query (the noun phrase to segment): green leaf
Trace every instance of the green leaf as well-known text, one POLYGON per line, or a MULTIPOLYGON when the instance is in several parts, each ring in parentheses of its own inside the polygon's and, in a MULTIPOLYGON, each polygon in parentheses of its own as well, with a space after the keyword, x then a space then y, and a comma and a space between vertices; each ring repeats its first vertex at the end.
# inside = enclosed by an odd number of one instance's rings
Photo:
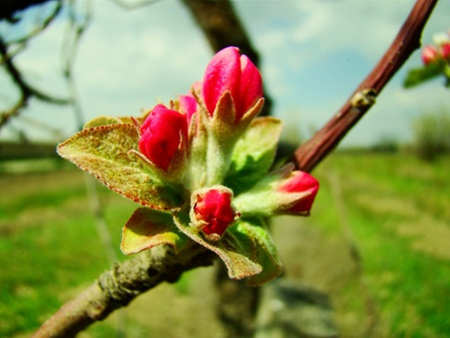
POLYGON ((128 124, 111 124, 83 130, 58 146, 57 150, 60 155, 76 164, 80 168, 92 174, 110 189, 144 206, 159 210, 177 210, 183 203, 183 198, 173 187, 157 179, 137 156, 129 152, 137 147, 139 137, 134 125, 128 124))
POLYGON ((86 129, 101 126, 113 124, 118 124, 122 123, 120 119, 114 117, 106 116, 99 116, 89 121, 84 125, 83 129, 86 129))
POLYGON ((134 126, 133 119, 139 123, 143 123, 144 117, 135 117, 125 116, 119 117, 103 116, 99 116, 89 121, 84 125, 83 129, 87 129, 95 127, 108 125, 115 124, 133 124, 134 126))
POLYGON ((403 87, 408 88, 418 85, 431 79, 442 74, 442 66, 440 62, 434 62, 422 67, 409 70, 406 79, 404 80, 403 87))
POLYGON ((231 166, 229 171, 225 179, 225 185, 231 188, 236 195, 250 188, 266 174, 272 165, 276 153, 276 149, 282 129, 282 124, 280 120, 270 117, 261 117, 253 120, 249 128, 236 145, 233 152, 231 166))
POLYGON ((256 246, 252 238, 243 235, 239 232, 235 234, 228 231, 236 225, 230 227, 230 228, 220 240, 216 242, 207 241, 202 232, 189 225, 189 217, 185 214, 180 213, 174 217, 175 223, 181 231, 194 241, 217 254, 227 267, 229 277, 233 279, 240 279, 253 276, 262 272, 262 266, 255 262, 257 254, 254 250, 256 246))
POLYGON ((167 244, 172 246, 177 253, 184 246, 188 239, 184 234, 180 232, 174 224, 172 216, 170 214, 157 211, 147 208, 138 208, 133 214, 122 230, 122 235, 121 250, 125 255, 134 254, 161 244, 167 244))
POLYGON ((249 285, 254 286, 261 285, 279 276, 282 271, 282 263, 280 259, 275 245, 267 228, 262 220, 255 219, 247 220, 241 219, 235 227, 230 228, 230 232, 237 236, 241 235, 241 237, 245 236, 251 238, 255 246, 254 251, 256 254, 255 261, 264 268, 262 272, 249 278, 248 283, 249 285))

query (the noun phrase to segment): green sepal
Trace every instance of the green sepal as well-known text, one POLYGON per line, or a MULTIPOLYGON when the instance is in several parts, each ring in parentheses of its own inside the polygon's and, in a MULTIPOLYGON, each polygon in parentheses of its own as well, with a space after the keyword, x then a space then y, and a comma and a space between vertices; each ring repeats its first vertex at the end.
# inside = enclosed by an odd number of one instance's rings
POLYGON ((137 208, 122 230, 121 250, 125 255, 134 254, 161 244, 167 244, 173 247, 177 254, 189 240, 174 224, 172 216, 170 214, 146 208, 137 208))
POLYGON ((254 251, 255 247, 254 241, 240 232, 234 233, 229 230, 237 225, 232 225, 221 239, 216 242, 208 241, 205 237, 202 232, 189 224, 189 217, 184 213, 179 213, 174 217, 175 223, 182 232, 194 241, 217 254, 227 267, 229 277, 232 279, 241 279, 262 273, 262 266, 254 260, 256 255, 254 251))
POLYGON ((152 174, 142 161, 129 151, 136 148, 139 137, 135 126, 131 124, 110 124, 82 130, 58 146, 57 150, 60 156, 73 162, 79 167, 93 175, 110 189, 144 206, 159 210, 176 210, 184 204, 184 197, 171 185, 162 182, 152 174))
POLYGON ((240 219, 235 226, 228 230, 235 236, 250 238, 254 247, 251 251, 255 253, 254 261, 263 267, 262 272, 250 277, 246 283, 252 286, 257 286, 268 282, 274 279, 282 273, 282 263, 278 254, 277 249, 265 224, 262 219, 253 218, 251 219, 240 219))
MULTIPOLYGON (((278 214, 289 214, 289 209, 297 202, 301 199, 306 197, 311 193, 307 191, 293 192, 286 193, 278 190, 280 183, 291 173, 294 168, 293 163, 289 163, 284 166, 266 175, 260 180, 250 189, 239 195, 233 199, 233 205, 243 218, 248 217, 271 217, 278 214)), ((308 213, 303 214, 308 216, 308 213)), ((293 213, 297 215, 300 213, 293 213)))
POLYGON ((224 185, 230 187, 236 195, 251 188, 254 184, 264 177, 270 168, 273 162, 282 128, 282 122, 276 118, 270 117, 261 117, 253 120, 245 134, 238 141, 234 149, 231 160, 231 166, 226 176, 224 185))

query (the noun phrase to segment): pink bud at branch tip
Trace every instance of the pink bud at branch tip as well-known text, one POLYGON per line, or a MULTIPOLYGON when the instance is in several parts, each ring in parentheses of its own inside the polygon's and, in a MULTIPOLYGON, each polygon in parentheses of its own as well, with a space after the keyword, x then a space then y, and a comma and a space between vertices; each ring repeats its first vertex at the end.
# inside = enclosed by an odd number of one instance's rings
POLYGON ((319 188, 319 182, 312 176, 304 172, 298 171, 293 171, 287 179, 278 187, 278 191, 284 193, 305 193, 305 195, 299 199, 290 207, 288 211, 295 213, 304 213, 308 214, 311 208, 319 188))
POLYGON ((427 45, 429 46, 425 46, 422 51, 422 60, 425 65, 427 65, 432 62, 436 61, 438 57, 438 53, 435 47, 431 45, 427 45))
POLYGON ((140 152, 156 166, 168 172, 169 167, 179 148, 183 138, 187 139, 187 116, 173 110, 167 108, 161 104, 155 106, 142 125, 140 130, 141 136, 138 144, 140 152))
POLYGON ((195 221, 205 234, 208 239, 213 240, 218 240, 224 233, 230 224, 234 222, 239 215, 238 214, 231 205, 232 193, 229 189, 222 187, 224 188, 213 188, 196 194, 193 210, 195 221))
POLYGON ((263 95, 261 75, 256 67, 246 55, 241 56, 237 47, 227 47, 216 54, 208 65, 204 77, 202 84, 202 96, 209 114, 213 116, 215 109, 220 98, 228 91, 233 99, 237 123, 242 117, 263 95))

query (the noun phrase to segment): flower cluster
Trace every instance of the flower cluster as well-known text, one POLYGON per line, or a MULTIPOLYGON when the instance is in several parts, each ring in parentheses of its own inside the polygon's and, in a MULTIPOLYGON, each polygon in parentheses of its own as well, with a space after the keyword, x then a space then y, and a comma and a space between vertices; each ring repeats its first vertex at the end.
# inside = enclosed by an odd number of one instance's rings
POLYGON ((161 244, 170 244, 180 253, 193 241, 216 253, 226 264, 231 278, 249 277, 249 284, 261 284, 277 276, 282 269, 276 249, 264 224, 264 218, 279 214, 308 215, 318 190, 318 181, 307 173, 295 170, 290 164, 270 172, 281 130, 281 121, 270 117, 256 117, 264 104, 261 75, 255 65, 235 47, 228 47, 218 52, 208 65, 202 81, 194 84, 191 91, 166 105, 158 104, 141 118, 123 118, 101 117, 89 122, 83 130, 57 147, 59 154, 91 173, 111 189, 143 206, 137 209, 123 229, 121 249, 126 254, 136 253, 161 244))
POLYGON ((422 50, 422 54, 421 55, 424 65, 427 65, 431 63, 442 61, 450 61, 450 33, 443 33, 433 36, 433 40, 434 44, 425 46, 422 50))

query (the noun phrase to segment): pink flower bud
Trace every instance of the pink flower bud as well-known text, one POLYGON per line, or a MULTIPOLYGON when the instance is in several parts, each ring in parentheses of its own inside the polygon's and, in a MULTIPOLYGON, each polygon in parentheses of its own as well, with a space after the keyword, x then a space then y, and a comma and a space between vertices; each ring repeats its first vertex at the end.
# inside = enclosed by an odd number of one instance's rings
POLYGON ((425 65, 427 65, 432 62, 436 61, 438 57, 438 53, 435 47, 431 45, 428 45, 424 47, 422 51, 422 60, 425 65))
POLYGON ((300 171, 294 171, 290 173, 289 177, 282 182, 278 187, 278 192, 287 193, 306 193, 297 200, 294 203, 287 211, 303 214, 304 213, 308 214, 311 208, 318 190, 319 188, 319 182, 312 176, 304 172, 300 171))
POLYGON ((235 47, 228 47, 218 52, 212 59, 207 67, 202 84, 202 95, 209 114, 213 115, 219 100, 226 91, 229 91, 233 100, 236 113, 236 123, 240 120, 247 110, 248 110, 263 96, 261 75, 255 65, 250 61, 248 57, 239 53, 239 49, 235 47))
POLYGON ((441 45, 441 53, 443 58, 445 59, 449 59, 450 57, 450 42, 446 42, 441 45))
POLYGON ((223 234, 227 228, 236 218, 238 214, 231 205, 232 191, 224 187, 218 187, 202 191, 194 194, 194 200, 193 213, 195 222, 203 231, 209 239, 218 240, 223 234))
POLYGON ((176 111, 168 109, 163 104, 157 104, 145 120, 140 129, 141 135, 139 142, 139 150, 144 155, 154 164, 165 171, 167 171, 170 164, 180 146, 182 138, 187 139, 187 121, 186 116, 176 111))
POLYGON ((191 94, 187 94, 189 95, 180 95, 179 102, 179 109, 181 113, 186 115, 188 124, 189 124, 193 115, 197 110, 197 102, 193 95, 191 94))

